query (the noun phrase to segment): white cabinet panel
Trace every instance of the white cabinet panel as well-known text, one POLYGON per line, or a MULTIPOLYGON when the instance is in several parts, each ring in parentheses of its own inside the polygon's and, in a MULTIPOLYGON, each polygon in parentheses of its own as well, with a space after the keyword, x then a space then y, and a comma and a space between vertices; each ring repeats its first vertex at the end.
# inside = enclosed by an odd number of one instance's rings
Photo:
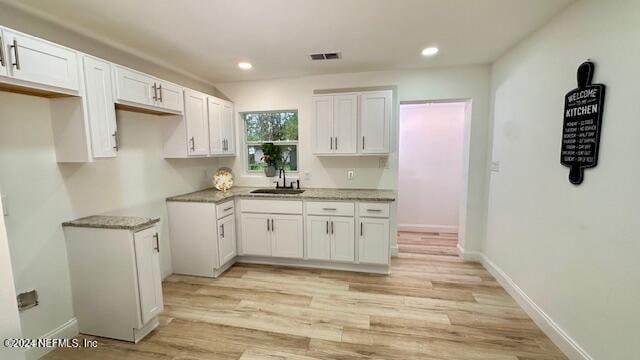
POLYGON ((220 260, 219 263, 221 267, 235 257, 237 253, 235 226, 235 216, 232 214, 218 221, 218 244, 220 260))
POLYGON ((321 154, 332 153, 334 145, 333 130, 334 106, 334 96, 318 96, 313 98, 313 103, 312 107, 313 111, 314 127, 313 129, 315 145, 315 149, 314 153, 321 154))
POLYGON ((115 65, 116 96, 116 100, 144 105, 154 105, 155 101, 152 97, 156 97, 152 93, 155 83, 153 78, 144 74, 115 65))
POLYGON ((332 217, 330 221, 331 245, 331 259, 337 261, 353 262, 355 259, 355 241, 354 222, 354 218, 350 217, 332 217))
POLYGON ((158 107, 175 112, 182 113, 183 111, 183 90, 180 86, 167 82, 160 80, 156 80, 158 81, 153 83, 156 87, 156 96, 155 105, 158 107))
POLYGON ((5 36, 1 28, 0 31, 0 76, 7 76, 8 74, 8 70, 9 62, 8 55, 7 51, 8 47, 5 36))
POLYGON ((162 290, 159 257, 159 243, 158 234, 155 227, 140 231, 134 234, 135 253, 140 303, 140 307, 142 322, 146 323, 162 312, 163 306, 162 290))
POLYGON ((6 62, 9 76, 21 80, 71 90, 79 90, 79 65, 77 52, 44 40, 3 29, 3 58, 6 62))
POLYGON ((360 147, 359 151, 362 153, 389 153, 390 131, 392 108, 392 91, 379 91, 377 92, 369 92, 361 94, 360 125, 361 134, 360 139, 360 147))
POLYGON ((85 78, 87 114, 89 122, 93 155, 94 158, 115 157, 118 146, 116 118, 113 95, 111 67, 110 63, 93 58, 84 56, 83 61, 85 78))
POLYGON ((345 154, 356 153, 357 143, 357 125, 358 103, 358 95, 341 95, 335 96, 334 103, 334 108, 335 112, 333 126, 333 137, 334 135, 333 150, 336 153, 340 153, 345 154))
POLYGON ((241 220, 242 234, 242 252, 246 255, 271 256, 271 235, 270 231, 271 227, 271 216, 267 214, 242 214, 241 220))
POLYGON ((389 258, 389 219, 367 218, 360 218, 359 256, 359 263, 380 264, 388 264, 389 258))
POLYGON ((221 100, 213 97, 209 97, 208 102, 208 112, 209 130, 210 154, 216 155, 224 153, 223 139, 224 135, 223 122, 223 104, 221 100))
POLYGON ((331 256, 331 246, 329 230, 330 217, 320 216, 306 216, 306 244, 307 258, 317 260, 330 260, 331 256))
POLYGON ((208 130, 207 95, 190 90, 185 90, 184 95, 184 116, 186 121, 188 149, 188 154, 194 156, 203 155, 207 155, 209 151, 208 130))
POLYGON ((224 102, 222 110, 223 146, 225 154, 235 154, 235 134, 234 107, 232 103, 224 102))
POLYGON ((302 258, 303 256, 303 223, 301 215, 272 215, 271 230, 271 255, 275 257, 302 258))

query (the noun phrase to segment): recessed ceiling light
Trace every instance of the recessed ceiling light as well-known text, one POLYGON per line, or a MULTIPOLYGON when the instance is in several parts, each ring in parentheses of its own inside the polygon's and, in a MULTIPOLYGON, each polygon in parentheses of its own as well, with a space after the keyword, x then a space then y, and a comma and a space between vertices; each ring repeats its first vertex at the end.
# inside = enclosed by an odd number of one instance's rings
POLYGON ((247 62, 239 62, 238 65, 239 68, 244 70, 248 70, 252 68, 252 64, 247 62))
POLYGON ((422 55, 425 56, 432 56, 436 55, 439 51, 440 50, 436 47, 428 47, 422 50, 422 55))

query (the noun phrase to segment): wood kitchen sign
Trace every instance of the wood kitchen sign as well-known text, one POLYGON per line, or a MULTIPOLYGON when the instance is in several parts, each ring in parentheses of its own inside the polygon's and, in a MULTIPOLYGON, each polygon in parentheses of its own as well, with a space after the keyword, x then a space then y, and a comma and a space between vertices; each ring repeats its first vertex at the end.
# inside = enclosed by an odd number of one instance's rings
POLYGON ((561 153, 561 164, 570 168, 569 175, 569 181, 575 185, 582 184, 584 176, 584 169, 597 166, 601 127, 603 115, 605 95, 605 84, 592 84, 595 65, 588 61, 580 65, 577 72, 577 79, 578 87, 566 94, 565 99, 563 131, 561 153))

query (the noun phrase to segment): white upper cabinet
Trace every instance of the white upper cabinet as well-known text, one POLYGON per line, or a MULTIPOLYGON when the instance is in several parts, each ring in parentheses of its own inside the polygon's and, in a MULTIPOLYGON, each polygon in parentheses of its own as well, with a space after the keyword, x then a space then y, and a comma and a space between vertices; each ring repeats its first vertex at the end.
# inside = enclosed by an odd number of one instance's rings
POLYGON ((119 146, 118 139, 114 102, 112 89, 111 64, 107 62, 91 57, 83 56, 83 62, 85 78, 87 115, 90 129, 92 153, 95 158, 115 157, 119 146))
POLYGON ((123 103, 128 103, 151 106, 155 105, 155 99, 154 88, 155 84, 154 79, 150 76, 116 65, 115 68, 116 96, 116 100, 123 103))
POLYGON ((177 85, 161 80, 155 80, 153 89, 155 97, 154 102, 154 106, 178 113, 183 113, 183 88, 177 85))
POLYGON ((235 129, 233 104, 227 101, 214 97, 209 97, 208 103, 209 129, 210 155, 235 155, 235 129))
POLYGON ((163 308, 162 281, 160 272, 159 253, 159 243, 158 234, 155 227, 154 227, 134 233, 135 252, 141 314, 142 322, 146 323, 162 312, 163 308))
POLYGON ((392 91, 382 91, 364 92, 352 94, 338 94, 318 96, 314 96, 312 102, 313 125, 315 146, 314 151, 315 155, 355 155, 386 154, 390 153, 390 142, 392 111, 392 91))
POLYGON ((359 137, 360 143, 359 150, 361 153, 374 154, 385 154, 390 152, 390 132, 392 112, 392 93, 389 89, 388 91, 367 92, 361 95, 360 122, 360 130, 361 136, 359 137))
POLYGON ((209 145, 207 101, 208 95, 190 90, 184 91, 184 117, 186 121, 186 129, 188 149, 188 155, 193 156, 206 156, 209 152, 209 145))
POLYGON ((78 53, 72 50, 50 42, 6 29, 2 29, 2 61, 4 65, 0 75, 6 75, 14 79, 73 91, 79 91, 79 68, 78 53))
POLYGON ((317 96, 313 98, 313 113, 314 125, 315 154, 329 154, 333 152, 333 146, 334 138, 333 134, 334 112, 334 96, 317 96))

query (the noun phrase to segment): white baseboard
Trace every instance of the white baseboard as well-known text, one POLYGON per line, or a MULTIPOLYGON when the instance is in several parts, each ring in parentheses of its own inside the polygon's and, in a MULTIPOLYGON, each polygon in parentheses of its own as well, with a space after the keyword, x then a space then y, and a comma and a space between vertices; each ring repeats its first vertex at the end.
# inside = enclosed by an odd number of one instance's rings
POLYGON ((457 233, 459 228, 455 226, 443 225, 434 225, 412 224, 398 224, 397 227, 398 231, 417 232, 432 232, 439 233, 437 232, 448 233, 457 233))
POLYGON ((459 242, 456 247, 459 255, 463 258, 464 261, 471 262, 476 262, 480 263, 482 260, 482 255, 480 252, 474 251, 465 250, 461 245, 459 242))
POLYGON ((391 246, 390 251, 391 256, 394 257, 398 256, 399 252, 399 249, 397 245, 395 246, 391 246))
MULTIPOLYGON (((50 332, 40 337, 41 338, 69 339, 79 335, 77 319, 74 317, 50 332)), ((26 351, 26 360, 36 360, 40 358, 49 352, 56 348, 44 348, 38 347, 36 348, 31 348, 26 351)))
POLYGON ((516 301, 537 325, 568 358, 574 360, 593 360, 591 356, 583 349, 538 306, 509 276, 485 255, 480 253, 481 263, 496 279, 500 284, 516 301))

